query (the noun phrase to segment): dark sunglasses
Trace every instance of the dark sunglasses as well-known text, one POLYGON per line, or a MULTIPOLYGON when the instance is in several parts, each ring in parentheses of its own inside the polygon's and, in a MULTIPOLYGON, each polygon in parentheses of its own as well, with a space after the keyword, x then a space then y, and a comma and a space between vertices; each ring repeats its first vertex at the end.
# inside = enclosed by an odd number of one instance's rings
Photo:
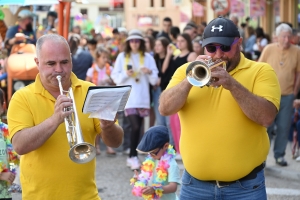
POLYGON ((230 46, 222 45, 209 45, 205 46, 206 50, 210 53, 214 53, 218 50, 216 49, 219 49, 223 52, 229 52, 231 50, 231 46, 235 44, 240 40, 238 39, 236 39, 230 46))
POLYGON ((148 154, 152 156, 157 156, 157 155, 159 152, 163 147, 161 147, 155 152, 149 152, 148 154))
POLYGON ((140 40, 138 39, 132 39, 131 38, 130 43, 140 43, 140 40))

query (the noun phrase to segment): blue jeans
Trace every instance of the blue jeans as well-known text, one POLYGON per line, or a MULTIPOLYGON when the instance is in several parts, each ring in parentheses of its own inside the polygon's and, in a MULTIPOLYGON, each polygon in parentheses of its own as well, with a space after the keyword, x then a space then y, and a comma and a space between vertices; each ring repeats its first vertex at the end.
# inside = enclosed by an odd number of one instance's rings
POLYGON ((284 157, 287 144, 288 140, 288 135, 290 128, 291 123, 291 119, 293 112, 293 107, 294 95, 293 94, 289 95, 281 96, 281 99, 279 111, 274 121, 270 127, 268 127, 267 131, 269 136, 270 142, 270 144, 273 137, 273 133, 275 133, 274 149, 273 150, 274 154, 274 158, 276 159, 280 157, 284 157))
POLYGON ((180 200, 234 200, 238 199, 245 200, 266 200, 267 198, 265 184, 264 169, 257 173, 257 177, 253 179, 249 180, 236 181, 236 182, 224 187, 220 188, 215 184, 213 183, 198 180, 193 177, 185 170, 182 177, 182 185, 180 195, 180 200))
POLYGON ((168 128, 170 141, 169 143, 173 146, 174 146, 174 141, 170 125, 170 117, 168 116, 162 116, 159 111, 158 109, 159 105, 159 99, 161 92, 162 92, 160 87, 155 88, 157 89, 152 89, 153 105, 153 107, 155 115, 155 125, 159 125, 166 126, 168 128))

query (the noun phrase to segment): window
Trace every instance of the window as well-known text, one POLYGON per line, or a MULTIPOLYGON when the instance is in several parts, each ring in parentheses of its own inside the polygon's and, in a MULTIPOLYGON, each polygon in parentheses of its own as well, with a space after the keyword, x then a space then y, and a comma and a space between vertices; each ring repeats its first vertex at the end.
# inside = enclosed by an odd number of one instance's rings
POLYGON ((165 0, 161 0, 161 7, 165 7, 165 0))
POLYGON ((154 0, 150 0, 150 7, 154 7, 154 0))
POLYGON ((132 3, 133 7, 136 7, 136 0, 133 0, 133 5, 132 3))

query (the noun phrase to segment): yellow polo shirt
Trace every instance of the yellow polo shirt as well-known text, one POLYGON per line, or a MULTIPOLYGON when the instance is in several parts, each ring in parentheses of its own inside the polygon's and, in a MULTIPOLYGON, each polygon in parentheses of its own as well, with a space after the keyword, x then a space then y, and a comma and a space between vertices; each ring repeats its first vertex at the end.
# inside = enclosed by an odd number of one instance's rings
MULTIPOLYGON (((257 166, 261 164, 266 160, 269 149, 269 140, 265 127, 257 124, 248 118, 242 111, 230 92, 222 87, 217 88, 209 87, 192 87, 188 96, 185 104, 179 112, 181 127, 180 150, 186 170, 195 178, 201 180, 208 180, 231 181, 239 179, 245 176, 249 173, 257 166)), ((280 87, 275 72, 268 64, 251 61, 247 59, 241 54, 241 59, 239 65, 229 74, 252 93, 262 97, 273 103, 278 109, 280 102, 280 87)), ((189 63, 179 67, 172 78, 167 89, 176 85, 186 78, 186 69, 189 63)))
MULTIPOLYGON (((22 200, 31 200, 39 199, 48 200, 65 199, 72 200, 100 200, 95 182, 95 159, 85 164, 77 164, 70 160, 68 153, 70 148, 67 139, 65 127, 63 122, 51 137, 39 148, 27 154, 21 156, 21 161, 20 175, 22 187, 22 200)), ((42 85, 39 74, 37 76, 35 82, 24 88, 16 92, 13 96, 10 102, 8 112, 8 119, 10 138, 13 138, 14 134, 20 130, 38 125, 54 113, 54 105, 56 100, 42 85)), ((96 134, 101 132, 99 119, 88 118, 88 114, 82 114, 82 108, 88 87, 94 84, 80 80, 72 73, 71 77, 72 85, 76 106, 84 140, 89 143, 94 145, 96 134)))

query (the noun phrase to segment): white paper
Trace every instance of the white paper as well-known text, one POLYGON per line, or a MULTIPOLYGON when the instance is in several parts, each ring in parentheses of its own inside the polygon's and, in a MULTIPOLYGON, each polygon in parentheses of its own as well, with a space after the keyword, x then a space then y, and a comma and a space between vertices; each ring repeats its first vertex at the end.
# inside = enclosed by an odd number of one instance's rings
POLYGON ((96 118, 108 120, 113 121, 115 118, 117 112, 119 111, 123 111, 126 105, 128 98, 130 94, 131 89, 130 85, 126 87, 106 87, 89 90, 87 95, 83 109, 83 113, 91 113, 90 118, 96 118))

